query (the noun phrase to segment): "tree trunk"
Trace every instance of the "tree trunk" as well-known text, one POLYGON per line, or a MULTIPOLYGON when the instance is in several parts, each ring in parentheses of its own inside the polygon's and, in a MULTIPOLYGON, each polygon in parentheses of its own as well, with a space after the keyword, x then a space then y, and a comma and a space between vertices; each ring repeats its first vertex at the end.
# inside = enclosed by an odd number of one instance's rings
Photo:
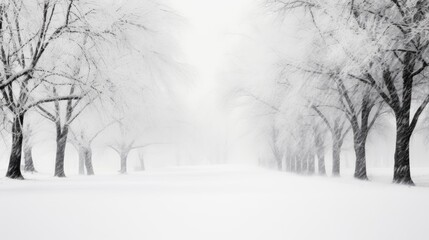
POLYGON ((81 145, 79 148, 79 175, 84 175, 85 173, 85 150, 81 145))
POLYGON ((307 169, 308 174, 312 174, 311 175, 315 173, 315 155, 313 154, 309 154, 308 163, 308 171, 307 169))
POLYGON ((291 172, 296 172, 296 164, 297 160, 296 156, 291 156, 290 162, 291 164, 290 163, 290 168, 291 172))
POLYGON ((291 170, 291 164, 292 160, 290 155, 288 153, 285 158, 285 163, 286 167, 285 165, 286 169, 284 169, 288 172, 292 171, 291 170))
POLYGON ((92 152, 91 148, 86 148, 85 151, 85 155, 84 153, 85 159, 85 164, 87 175, 94 175, 94 172, 92 162, 92 152))
POLYGON ((365 133, 359 132, 355 132, 354 135, 354 147, 356 159, 355 164, 355 168, 354 177, 358 179, 364 180, 368 180, 367 174, 366 161, 366 140, 367 138, 365 133))
POLYGON ((324 152, 323 154, 319 154, 317 155, 318 161, 318 174, 323 176, 327 175, 326 174, 325 159, 324 152))
POLYGON ((120 156, 121 164, 120 173, 123 174, 127 173, 127 157, 128 153, 121 153, 120 156))
POLYGON ((14 117, 12 129, 12 147, 10 155, 8 170, 7 169, 6 177, 14 179, 24 179, 22 175, 20 167, 21 167, 21 160, 23 140, 23 133, 22 128, 24 121, 24 114, 20 114, 22 115, 16 116, 14 117))
POLYGON ((140 165, 140 169, 141 171, 145 171, 145 164, 144 157, 140 156, 139 157, 140 165))
POLYGON ((305 154, 301 154, 303 155, 301 159, 301 172, 305 174, 308 172, 308 155, 307 153, 305 154))
POLYGON ((67 140, 68 132, 68 127, 64 126, 63 131, 57 132, 57 137, 56 141, 57 145, 56 155, 55 166, 55 172, 54 176, 59 177, 65 177, 64 166, 65 152, 67 140))
POLYGON ((334 139, 333 143, 332 156, 332 162, 333 160, 332 169, 332 175, 335 176, 340 176, 340 163, 341 145, 342 145, 339 140, 335 139, 334 139))
MULTIPOLYGON (((416 54, 411 52, 406 52, 404 56, 404 68, 402 72, 403 90, 402 106, 395 111, 396 123, 396 142, 394 160, 394 171, 393 182, 396 183, 414 185, 414 184, 411 178, 409 152, 410 141, 413 129, 410 126, 410 117, 412 99, 413 85, 413 74, 416 62, 416 54)), ((406 47, 412 46, 411 42, 409 42, 406 47)))
POLYGON ((394 158, 394 171, 393 182, 396 183, 414 185, 414 184, 411 178, 410 167, 409 150, 411 134, 409 130, 409 125, 405 118, 397 117, 396 143, 395 153, 394 158))
POLYGON ((318 171, 319 175, 326 175, 325 158, 325 148, 322 140, 319 136, 318 138, 320 138, 316 140, 316 153, 318 161, 318 171))
POLYGON ((24 148, 24 161, 25 159, 24 167, 24 171, 29 172, 36 172, 34 165, 34 164, 32 156, 32 148, 31 146, 27 146, 25 147, 24 148))
POLYGON ((280 171, 282 171, 283 166, 281 165, 283 165, 282 162, 282 158, 281 157, 277 157, 276 155, 276 159, 277 169, 280 171))
POLYGON ((302 173, 302 158, 298 157, 294 158, 296 159, 295 165, 295 169, 296 173, 302 173))

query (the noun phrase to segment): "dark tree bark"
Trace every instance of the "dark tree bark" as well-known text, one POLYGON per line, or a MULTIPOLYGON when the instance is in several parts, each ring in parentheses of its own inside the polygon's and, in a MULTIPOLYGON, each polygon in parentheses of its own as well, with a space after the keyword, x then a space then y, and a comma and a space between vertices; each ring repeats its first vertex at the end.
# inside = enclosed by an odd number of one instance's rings
POLYGON ((24 167, 24 171, 29 172, 36 172, 36 168, 35 170, 32 154, 32 148, 31 146, 27 146, 25 147, 24 148, 24 161, 25 159, 24 167))
POLYGON ((381 109, 380 105, 378 110, 374 116, 371 122, 369 122, 369 117, 372 107, 373 109, 374 104, 369 104, 368 98, 364 96, 362 100, 362 105, 361 122, 360 127, 357 120, 357 116, 354 116, 350 119, 353 131, 353 135, 355 155, 355 168, 354 177, 361 180, 368 180, 367 172, 366 153, 366 143, 369 132, 373 125, 376 119, 379 115, 381 109))
MULTIPOLYGON (((404 89, 402 105, 395 103, 396 109, 395 113, 396 121, 396 145, 394 159, 394 171, 393 182, 405 184, 414 185, 414 183, 411 178, 410 167, 409 149, 411 136, 417 123, 419 116, 427 104, 427 99, 419 108, 410 122, 411 116, 410 112, 411 110, 412 95, 413 85, 414 71, 416 63, 416 56, 410 52, 406 52, 404 58, 404 68, 402 74, 404 89)), ((391 80, 390 71, 389 75, 385 77, 387 80, 391 80)))
MULTIPOLYGON (((80 114, 78 114, 73 117, 73 109, 74 111, 73 99, 68 99, 66 106, 66 114, 63 126, 61 124, 61 116, 60 101, 57 100, 54 102, 55 106, 55 117, 53 118, 55 123, 57 135, 56 144, 57 142, 57 147, 55 165, 55 171, 54 176, 59 177, 66 177, 64 170, 65 151, 66 149, 67 141, 69 130, 69 124, 80 114)), ((69 95, 73 95, 75 90, 75 85, 71 85, 69 95)), ((53 91, 54 95, 58 96, 56 88, 54 86, 53 91)), ((77 102, 78 102, 82 99, 78 99, 77 102)))
POLYGON ((23 141, 23 133, 22 128, 24 121, 24 114, 20 114, 22 115, 15 116, 13 121, 12 132, 12 149, 10 155, 8 170, 7 169, 6 177, 14 179, 24 179, 21 172, 21 160, 23 141))
POLYGON ((68 128, 66 125, 62 130, 62 131, 57 132, 57 137, 56 141, 57 147, 56 153, 55 168, 55 172, 54 176, 59 177, 66 177, 64 169, 64 163, 66 146, 68 133, 68 128))
POLYGON ((394 164, 394 172, 393 181, 396 183, 400 183, 413 185, 414 184, 411 178, 410 168, 409 147, 410 143, 411 133, 408 129, 408 123, 403 119, 399 117, 398 119, 397 117, 396 145, 394 159, 395 163, 394 164))
POLYGON ((332 158, 333 162, 332 167, 332 175, 335 176, 340 176, 340 159, 342 143, 339 139, 334 139, 334 141, 332 147, 332 158))
POLYGON ((91 148, 86 148, 85 151, 85 155, 84 153, 85 159, 85 164, 87 175, 94 175, 94 172, 92 162, 92 152, 91 148))
POLYGON ((123 174, 127 173, 127 160, 128 152, 122 152, 120 155, 121 164, 120 173, 123 174))
POLYGON ((368 134, 377 118, 380 116, 381 110, 383 105, 379 103, 378 108, 371 121, 370 120, 370 113, 376 104, 377 98, 371 97, 371 88, 368 87, 362 90, 364 92, 358 94, 358 99, 360 99, 360 104, 355 104, 350 95, 349 91, 345 86, 342 79, 340 78, 336 80, 343 104, 343 109, 347 114, 347 118, 349 121, 353 131, 353 135, 355 155, 355 168, 354 177, 363 180, 368 180, 366 164, 366 142, 368 134))
POLYGON ((355 170, 354 177, 358 179, 364 180, 368 180, 367 174, 366 161, 366 141, 367 137, 366 136, 362 136, 362 133, 355 133, 354 136, 354 147, 356 159, 355 164, 355 170))

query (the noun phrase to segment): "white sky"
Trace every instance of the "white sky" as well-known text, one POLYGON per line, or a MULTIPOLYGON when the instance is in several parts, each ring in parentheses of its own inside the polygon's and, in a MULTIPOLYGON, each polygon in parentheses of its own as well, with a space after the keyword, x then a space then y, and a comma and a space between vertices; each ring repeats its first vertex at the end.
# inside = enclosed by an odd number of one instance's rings
POLYGON ((187 20, 189 27, 186 36, 182 39, 183 49, 190 63, 197 67, 198 71, 204 79, 208 81, 213 78, 214 71, 223 58, 227 46, 225 46, 225 38, 227 38, 229 33, 232 33, 237 30, 250 5, 251 0, 221 0, 213 1, 191 0, 174 0, 172 3, 173 7, 187 20))
POLYGON ((186 20, 187 24, 184 36, 180 39, 183 52, 188 63, 194 67, 196 72, 194 86, 195 88, 190 100, 193 102, 196 100, 203 100, 207 99, 207 93, 210 93, 216 85, 216 74, 219 68, 226 59, 229 35, 239 31, 242 20, 246 15, 252 0, 219 0, 215 1, 193 0, 172 0, 170 5, 182 15, 186 20))
POLYGON ((173 9, 177 11, 186 21, 185 33, 179 40, 186 60, 194 69, 193 83, 187 92, 185 98, 190 117, 189 122, 196 130, 194 138, 201 155, 193 157, 201 158, 205 158, 210 161, 215 161, 224 150, 227 132, 227 124, 226 115, 221 106, 220 99, 221 101, 223 92, 219 90, 220 81, 217 77, 219 70, 223 68, 227 58, 231 35, 237 33, 242 27, 243 22, 252 6, 253 0, 221 0, 213 1, 191 0, 172 0, 170 3, 173 9))

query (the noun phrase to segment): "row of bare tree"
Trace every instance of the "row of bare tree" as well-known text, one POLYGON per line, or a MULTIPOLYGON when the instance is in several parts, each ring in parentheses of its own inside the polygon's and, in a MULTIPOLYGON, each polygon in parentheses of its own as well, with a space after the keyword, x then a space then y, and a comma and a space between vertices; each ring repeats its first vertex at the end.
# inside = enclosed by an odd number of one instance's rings
POLYGON ((429 2, 422 0, 388 0, 376 1, 354 0, 327 1, 323 0, 284 1, 268 0, 270 9, 283 16, 293 13, 300 16, 302 20, 300 28, 304 33, 306 45, 302 59, 295 61, 286 60, 282 62, 283 70, 281 76, 288 79, 287 90, 282 91, 282 100, 277 108, 278 114, 274 124, 272 138, 274 153, 279 164, 284 163, 287 170, 314 173, 316 159, 320 174, 325 174, 324 158, 326 142, 330 142, 332 147, 332 175, 340 175, 341 150, 346 137, 351 132, 356 160, 354 176, 359 179, 368 179, 366 165, 366 143, 369 134, 383 114, 393 114, 396 125, 396 140, 393 181, 402 184, 413 184, 410 169, 410 139, 429 101, 428 57, 429 49, 429 2), (291 97, 295 97, 296 101, 291 101, 291 97))
MULTIPOLYGON (((131 78, 131 72, 139 72, 130 68, 122 69, 118 59, 129 58, 145 54, 139 49, 141 39, 132 39, 154 30, 149 28, 140 16, 149 16, 143 9, 141 13, 132 12, 135 6, 116 5, 111 3, 87 0, 38 0, 34 1, 18 0, 0 2, 0 102, 4 128, 11 136, 12 140, 10 157, 6 176, 15 179, 23 179, 21 168, 22 151, 25 155, 25 171, 35 171, 32 154, 33 145, 31 139, 34 134, 36 123, 29 121, 38 118, 27 118, 30 112, 36 113, 55 124, 56 142, 55 177, 65 177, 64 164, 66 145, 70 141, 79 151, 81 173, 93 174, 91 143, 109 124, 104 127, 97 126, 101 129, 92 135, 78 128, 72 131, 71 126, 78 119, 88 115, 88 107, 99 112, 115 112, 118 105, 117 91, 123 86, 127 85, 126 78, 131 78)), ((121 159, 126 158, 129 151, 135 147, 135 138, 125 148, 111 146, 120 153, 121 159)), ((146 1, 147 12, 164 12, 157 3, 146 1)), ((121 172, 126 172, 124 162, 121 166, 121 172)), ((128 61, 139 62, 137 58, 128 61)))
MULTIPOLYGON (((71 132, 69 132, 66 144, 70 144, 75 148, 78 153, 79 158, 78 171, 80 175, 94 175, 95 173, 93 165, 93 142, 108 129, 116 126, 120 132, 120 136, 117 137, 115 141, 111 141, 106 145, 117 153, 120 160, 120 168, 119 172, 123 174, 127 173, 127 164, 128 156, 133 149, 140 149, 139 154, 139 169, 144 170, 145 168, 144 153, 140 150, 156 143, 151 143, 142 145, 138 145, 138 139, 134 136, 129 136, 129 130, 121 120, 116 120, 103 126, 99 129, 95 131, 90 131, 81 128, 78 132, 71 127, 67 130, 71 132)), ((24 162, 21 168, 26 172, 32 173, 37 172, 33 158, 33 148, 37 143, 37 137, 35 133, 38 129, 31 128, 30 124, 27 123, 24 128, 23 149, 23 154, 24 162)), ((55 163, 58 167, 58 159, 61 159, 62 165, 60 174, 59 176, 57 171, 54 176, 65 177, 64 166, 64 155, 59 158, 57 154, 55 163)), ((58 139, 56 139, 57 146, 58 148, 58 139)), ((44 131, 40 131, 41 134, 44 131)))

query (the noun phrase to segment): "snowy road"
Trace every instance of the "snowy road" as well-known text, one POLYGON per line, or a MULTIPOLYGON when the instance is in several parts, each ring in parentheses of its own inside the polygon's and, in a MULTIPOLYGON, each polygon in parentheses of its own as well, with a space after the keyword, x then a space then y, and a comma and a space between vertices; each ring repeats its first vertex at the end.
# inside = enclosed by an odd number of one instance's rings
POLYGON ((67 179, 37 178, 37 180, 19 181, 0 179, 0 240, 34 240, 66 239, 81 240, 138 239, 151 240, 166 239, 203 240, 229 240, 342 239, 390 239, 429 239, 429 188, 413 188, 383 184, 358 182, 352 180, 332 179, 325 179, 318 177, 303 177, 253 168, 223 167, 180 168, 121 176, 72 177, 67 179))

